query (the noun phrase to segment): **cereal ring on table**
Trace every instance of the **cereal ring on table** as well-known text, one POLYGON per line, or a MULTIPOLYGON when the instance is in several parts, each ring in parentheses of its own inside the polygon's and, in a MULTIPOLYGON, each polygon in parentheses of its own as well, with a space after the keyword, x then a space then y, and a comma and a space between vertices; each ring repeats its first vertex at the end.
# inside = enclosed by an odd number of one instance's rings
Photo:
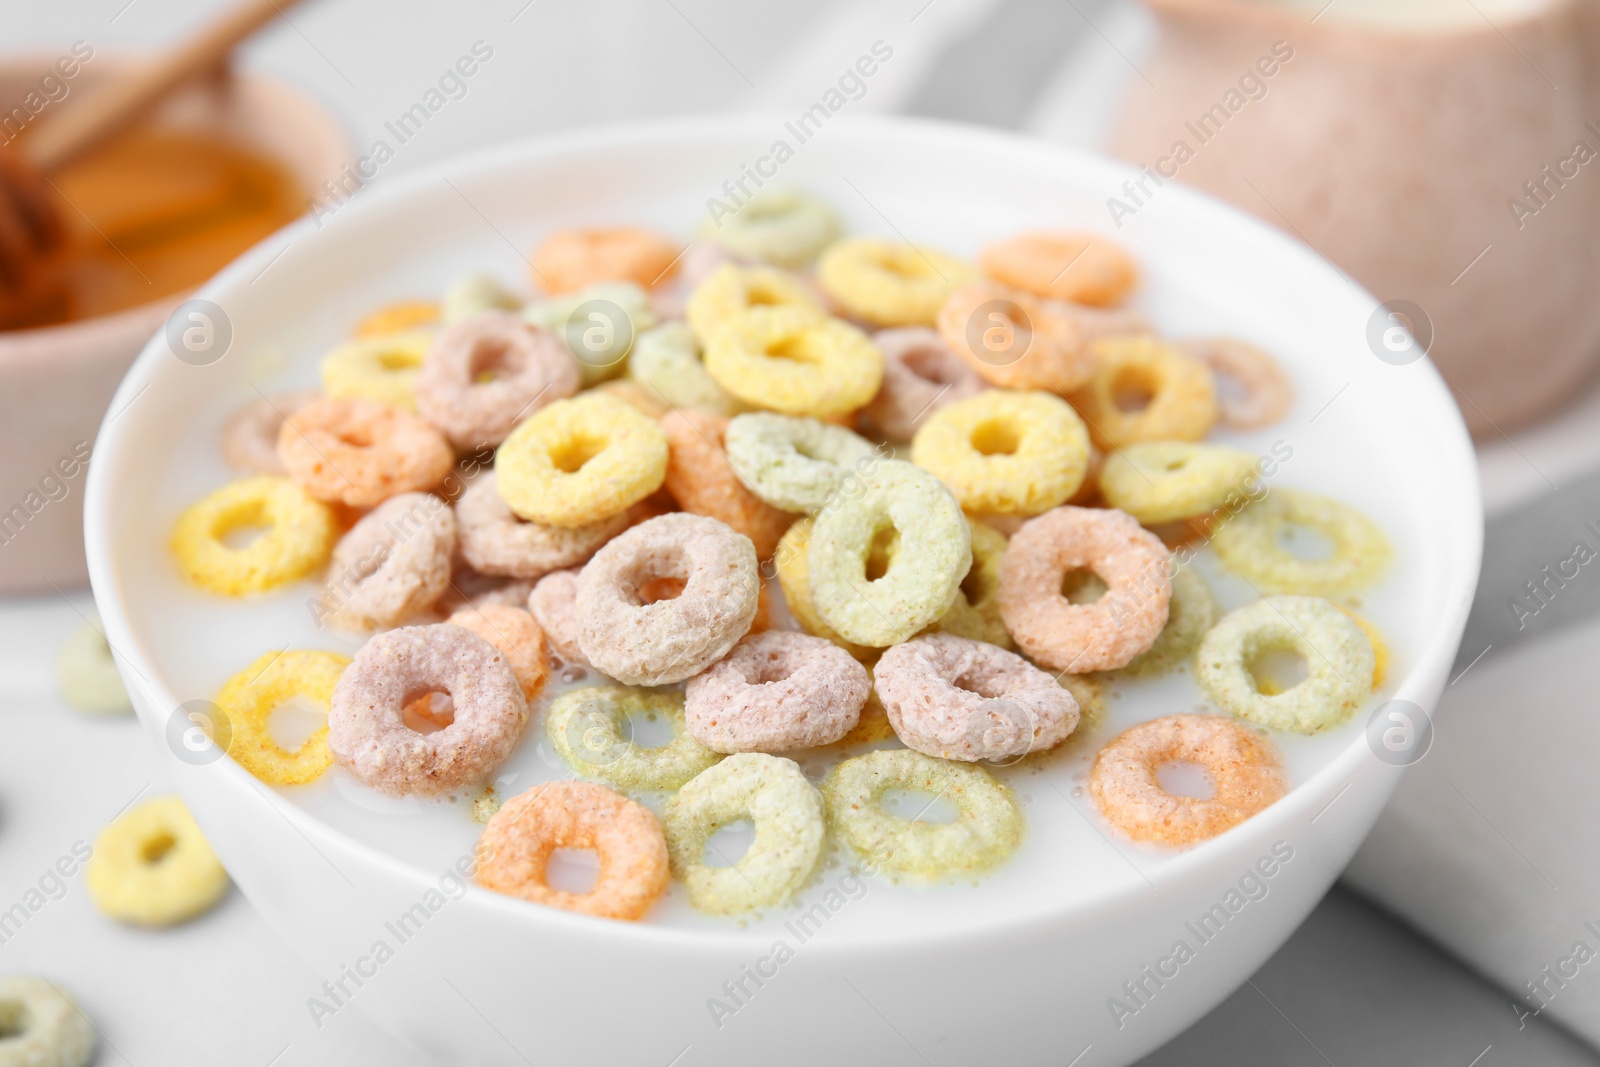
POLYGON ((85 869, 85 888, 101 912, 122 922, 154 927, 175 925, 211 909, 226 893, 231 881, 179 797, 164 796, 151 799, 121 814, 100 833, 85 869))
POLYGON ((667 848, 659 820, 650 810, 602 786, 590 782, 558 781, 538 785, 506 802, 490 820, 478 842, 476 881, 485 888, 538 904, 599 917, 626 920, 640 919, 667 887, 669 875, 667 848), (557 848, 592 849, 599 857, 599 873, 593 888, 582 894, 553 889, 545 882, 548 860, 557 848))
POLYGON ((1087 467, 1090 440, 1081 420, 1066 401, 1047 393, 989 390, 945 406, 928 418, 912 441, 911 461, 938 476, 965 509, 980 513, 1037 515, 1063 503, 1078 490, 1087 467))
POLYGON ((687 679, 723 657, 750 628, 756 612, 760 585, 755 554, 751 541, 713 518, 675 512, 652 519, 621 534, 596 553, 579 575, 576 606, 579 642, 585 657, 596 669, 632 685, 664 685, 687 679), (678 597, 645 604, 640 586, 657 578, 678 578, 686 583, 678 597))
POLYGON ((1099 341, 1090 346, 1097 361, 1092 379, 1068 397, 1086 421, 1097 446, 1109 450, 1140 442, 1164 440, 1200 441, 1216 422, 1217 410, 1214 383, 1210 370, 1203 364, 1150 337, 1130 336, 1099 341), (1142 408, 1124 409, 1121 400, 1131 394, 1148 401, 1142 408))
POLYGON ((350 342, 335 349, 323 358, 320 369, 323 391, 330 397, 352 397, 361 398, 410 412, 416 412, 415 379, 433 339, 432 331, 415 330, 405 333, 379 336, 350 342))
POLYGON ((763 412, 738 415, 727 424, 726 445, 727 462, 745 485, 764 502, 788 512, 816 513, 853 477, 871 472, 879 453, 872 443, 849 430, 814 419, 763 412))
POLYGON ((940 618, 949 608, 971 564, 970 530, 957 502, 936 478, 910 463, 888 460, 861 481, 861 493, 843 496, 817 514, 807 550, 810 590, 818 613, 837 633, 859 644, 882 647, 900 642, 940 618), (873 542, 891 530, 897 535, 898 545, 881 576, 868 577, 873 542))
POLYGON ((333 512, 287 477, 258 476, 229 483, 184 511, 175 524, 170 544, 181 571, 190 582, 212 591, 237 596, 267 590, 303 577, 327 562, 337 534, 333 512), (242 548, 229 547, 225 539, 235 531, 262 526, 266 530, 242 548))
POLYGON ((439 431, 415 415, 367 399, 325 397, 309 404, 285 420, 279 435, 278 452, 292 478, 318 499, 369 508, 398 493, 431 488, 443 480, 454 464, 454 453, 439 431))
POLYGON ((1218 420, 1226 428, 1241 430, 1257 429, 1282 420, 1292 407, 1295 399, 1293 386, 1287 374, 1273 357, 1248 343, 1233 338, 1217 337, 1179 341, 1176 346, 1187 355, 1206 364, 1215 376, 1234 383, 1237 394, 1221 388, 1218 397, 1218 420))
POLYGON ((837 741, 856 725, 870 685, 867 671, 842 649, 825 639, 791 631, 773 631, 747 635, 721 660, 687 682, 685 706, 689 731, 704 745, 717 752, 783 752, 815 747, 837 741))
POLYGON ((418 411, 460 449, 471 450, 498 445, 523 418, 539 407, 577 392, 578 367, 559 338, 545 330, 528 327, 519 317, 508 312, 491 311, 447 325, 436 335, 415 381, 418 411))
POLYGON ((335 546, 321 601, 312 609, 318 623, 327 620, 342 629, 361 631, 391 626, 425 610, 439 600, 450 584, 451 561, 457 542, 455 517, 450 507, 439 498, 427 493, 404 493, 389 499, 359 520, 335 546))
POLYGON ((763 189, 747 200, 731 216, 721 215, 707 218, 700 227, 700 236, 739 257, 766 262, 793 269, 810 263, 839 236, 841 229, 838 218, 828 206, 802 194, 788 189, 763 189))
POLYGON ((759 753, 740 752, 697 775, 672 798, 663 819, 672 872, 685 883, 693 906, 704 913, 728 915, 785 903, 808 880, 820 856, 826 831, 822 798, 793 760, 759 753), (746 819, 754 825, 754 840, 736 865, 708 866, 702 858, 713 836, 721 827, 746 819))
POLYGON ((904 441, 910 439, 928 415, 942 406, 975 395, 985 387, 983 380, 954 353, 934 329, 918 326, 882 330, 872 335, 872 341, 884 356, 884 377, 879 391, 863 411, 863 415, 887 439, 904 441))
POLYGON ((960 583, 953 603, 931 629, 1011 650, 1014 644, 1000 616, 998 595, 1002 563, 1008 544, 1006 537, 989 525, 969 518, 971 540, 972 564, 960 583))
POLYGON ((131 704, 97 615, 93 615, 76 627, 60 648, 56 661, 58 689, 66 703, 78 710, 98 714, 120 713, 131 710, 131 704))
POLYGON ((1170 557, 1164 545, 1130 516, 1120 511, 1062 506, 1027 522, 1010 540, 1002 565, 999 595, 1000 612, 1008 630, 1026 656, 1052 669, 1083 673, 1121 667, 1152 646, 1167 621, 1172 586, 1170 557), (1074 603, 1063 593, 1064 583, 1078 570, 1087 570, 1109 587, 1106 593, 1092 603, 1074 603))
POLYGON ((897 736, 910 748, 936 757, 971 762, 982 760, 1012 762, 1032 752, 1053 749, 1073 731, 1080 717, 1075 698, 1052 677, 1013 653, 984 642, 940 633, 924 635, 891 647, 880 658, 874 672, 874 685, 897 736))
POLYGON ((22 975, 11 975, 0 979, 0 1021, 4 1022, 4 1038, 0 1038, 0 1062, 9 1067, 88 1067, 94 1057, 98 1040, 93 1025, 74 999, 56 983, 44 978, 22 975))
POLYGON ((672 407, 698 410, 725 417, 747 410, 747 406, 726 392, 707 372, 701 360, 700 347, 688 325, 681 322, 670 322, 641 333, 629 354, 628 369, 632 377, 672 407))
POLYGON ((555 231, 534 251, 531 262, 534 279, 546 291, 556 294, 570 293, 600 282, 627 281, 648 289, 670 278, 680 252, 679 247, 666 237, 638 227, 566 229, 555 231))
POLYGON ((656 325, 656 315, 648 293, 630 282, 608 282, 587 287, 576 293, 529 304, 522 309, 522 317, 528 322, 552 333, 563 342, 576 363, 580 381, 585 388, 622 374, 627 368, 626 360, 638 335, 656 325))
POLYGON ((1268 728, 1313 733, 1341 722, 1370 696, 1375 666, 1374 649, 1359 624, 1321 597, 1275 595, 1230 612, 1205 635, 1196 654, 1197 681, 1214 702, 1232 714, 1268 728), (1270 696, 1260 692, 1251 667, 1263 653, 1290 650, 1305 661, 1306 677, 1299 684, 1270 696))
POLYGON ((1233 497, 1242 502, 1251 492, 1260 492, 1256 455, 1223 446, 1176 441, 1149 441, 1130 444, 1108 456, 1099 477, 1101 490, 1109 506, 1128 512, 1144 524, 1153 525, 1215 511, 1233 497))
POLYGON ((1331 497, 1298 489, 1278 488, 1238 512, 1216 530, 1212 543, 1223 565, 1265 591, 1330 597, 1345 594, 1370 585, 1386 570, 1392 558, 1392 549, 1382 530, 1362 512, 1331 497), (1301 559, 1284 548, 1283 539, 1297 527, 1308 529, 1332 543, 1332 553, 1323 559, 1301 559))
POLYGON ((605 781, 618 788, 669 792, 677 789, 722 758, 691 735, 685 723, 684 694, 677 691, 604 686, 570 690, 555 700, 548 712, 547 733, 558 754, 578 773, 605 781), (661 746, 647 747, 633 743, 634 720, 659 718, 671 725, 673 740, 661 746))
POLYGON ((536 582, 527 599, 528 610, 538 624, 555 655, 567 663, 587 667, 592 666, 584 656, 578 638, 576 606, 578 572, 574 570, 559 570, 546 575, 536 582))
POLYGON ((488 603, 465 607, 451 614, 446 622, 476 634, 503 653, 520 685, 525 699, 531 705, 542 691, 547 679, 547 658, 544 636, 529 612, 524 608, 499 604, 488 603))
POLYGON ((490 275, 476 274, 465 276, 452 283, 446 291, 442 303, 440 318, 447 325, 490 311, 519 311, 523 305, 523 300, 490 275))
POLYGON ((717 416, 697 411, 678 410, 660 420, 670 448, 665 487, 684 511, 717 519, 752 540, 758 560, 769 559, 794 516, 767 503, 743 484, 730 463, 731 453, 724 451, 728 421, 717 416))
POLYGON ((286 650, 267 653, 224 683, 215 700, 231 731, 226 741, 227 753, 255 777, 268 784, 291 785, 313 781, 322 775, 334 760, 327 741, 327 725, 318 726, 295 751, 285 750, 273 737, 269 729, 270 716, 279 707, 299 698, 328 709, 335 686, 351 659, 343 655, 321 651, 286 650))
POLYGON ((984 273, 1000 282, 1044 298, 1097 306, 1117 305, 1138 283, 1139 271, 1134 259, 1120 247, 1101 234, 1064 232, 1028 232, 988 244, 981 253, 979 262, 984 273))
POLYGON ((1170 568, 1172 576, 1172 591, 1166 624, 1150 648, 1136 656, 1120 670, 1125 674, 1138 677, 1160 677, 1191 659, 1206 633, 1215 625, 1220 613, 1220 608, 1208 584, 1193 566, 1175 565, 1170 568))
POLYGON ((1288 792, 1279 754, 1271 742, 1238 723, 1217 715, 1178 714, 1135 725, 1100 750, 1090 772, 1089 790, 1103 816, 1134 840, 1181 848, 1217 836, 1268 807, 1288 792), (1185 762, 1203 768, 1214 789, 1213 795, 1205 800, 1164 790, 1157 774, 1162 765, 1185 762))
POLYGON ((788 307, 822 316, 827 313, 816 293, 799 277, 779 268, 761 266, 745 267, 729 262, 717 268, 694 290, 685 307, 686 321, 697 338, 704 344, 725 324, 754 307, 788 307))
POLYGON ((745 403, 794 415, 808 415, 824 418, 848 414, 870 401, 882 383, 883 359, 866 334, 844 322, 792 307, 757 307, 728 321, 705 345, 704 368, 723 389, 745 403))
POLYGON ((955 289, 937 312, 936 325, 945 343, 975 373, 992 385, 1009 389, 1064 393, 1089 381, 1095 371, 1089 333, 1080 317, 1063 306, 1041 301, 1022 292, 988 281, 974 281, 955 289))
POLYGON ((401 300, 383 306, 363 317, 354 328, 352 335, 356 339, 365 340, 396 335, 434 326, 440 321, 441 307, 439 303, 427 300, 401 300))
POLYGON ((932 249, 920 248, 909 243, 862 237, 837 240, 823 251, 817 265, 817 279, 827 296, 854 318, 880 327, 932 325, 951 291, 977 276, 972 265, 932 249))
POLYGON ((506 760, 522 733, 530 714, 520 684, 505 654, 474 633, 448 623, 400 628, 376 634, 363 645, 335 688, 329 714, 329 746, 338 762, 367 785, 389 796, 437 796, 482 779, 506 760), (452 723, 440 731, 423 735, 406 726, 403 709, 423 694, 448 692, 454 713, 452 723))
POLYGON ((836 644, 862 663, 873 662, 881 650, 849 642, 830 627, 817 611, 811 593, 809 579, 808 548, 814 521, 812 517, 803 517, 793 522, 782 538, 773 556, 773 567, 789 611, 806 632, 836 644))
POLYGON ((287 471, 277 453, 278 434, 285 419, 321 395, 318 391, 306 389, 272 396, 264 396, 236 411, 229 419, 222 432, 221 445, 224 460, 230 468, 245 473, 284 475, 287 471))
POLYGON ((496 455, 497 489, 513 511, 523 519, 563 527, 586 526, 626 511, 629 506, 655 492, 663 484, 668 460, 668 442, 658 423, 615 397, 591 393, 552 403, 521 424, 502 443, 496 455))
POLYGON ((461 555, 471 567, 483 574, 533 578, 585 562, 599 547, 629 526, 630 518, 626 511, 584 526, 565 527, 521 520, 500 494, 494 469, 480 473, 456 502, 455 509, 461 555))
POLYGON ((1010 790, 980 767, 937 759, 911 749, 886 749, 846 759, 833 768, 821 787, 830 825, 845 843, 880 869, 918 879, 974 873, 997 866, 1017 849, 1024 831, 1024 818, 1010 790), (886 811, 880 803, 890 790, 914 791, 948 798, 957 809, 954 821, 947 823, 920 822, 886 811))

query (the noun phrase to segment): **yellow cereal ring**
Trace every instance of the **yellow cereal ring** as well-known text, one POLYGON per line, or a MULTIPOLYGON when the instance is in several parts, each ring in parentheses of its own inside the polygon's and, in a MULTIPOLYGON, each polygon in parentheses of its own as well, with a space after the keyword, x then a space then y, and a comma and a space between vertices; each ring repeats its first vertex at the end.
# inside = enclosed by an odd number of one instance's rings
POLYGON ((317 728, 295 752, 284 749, 270 735, 268 724, 273 711, 297 697, 327 708, 340 676, 350 661, 348 657, 331 652, 295 650, 267 653, 225 683, 215 700, 232 730, 227 753, 258 779, 269 784, 292 785, 314 781, 334 760, 327 741, 328 729, 325 723, 317 728))
POLYGON ((1131 444, 1108 457, 1100 474, 1100 488, 1108 504, 1130 514, 1147 526, 1208 513, 1224 506, 1230 496, 1241 498, 1258 491, 1257 458, 1249 453, 1222 446, 1175 441, 1156 441, 1131 444))
POLYGON ((818 280, 827 295, 853 317, 878 326, 933 326, 941 306, 956 287, 978 276, 973 266, 935 250, 916 247, 908 243, 869 238, 845 238, 827 247, 817 264, 818 280))
POLYGON ((1217 406, 1213 374, 1204 364, 1150 337, 1124 336, 1100 340, 1092 346, 1098 364, 1091 381, 1068 396, 1088 424, 1095 445, 1108 450, 1143 441, 1169 440, 1200 441, 1217 421, 1217 406), (1143 408, 1126 409, 1120 402, 1130 396, 1149 400, 1143 408))
POLYGON ((927 418, 912 439, 911 461, 941 479, 966 511, 1034 516, 1066 502, 1078 489, 1088 466, 1089 437, 1080 418, 1066 402, 1048 393, 989 390, 940 408, 927 418))
POLYGON ((667 438, 657 422, 623 401, 602 393, 586 393, 547 405, 516 428, 498 448, 496 462, 498 491, 512 510, 526 520, 570 528, 593 523, 619 513, 662 487, 669 455, 667 438))
POLYGON ((414 330, 409 332, 358 339, 340 346, 325 356, 321 364, 322 389, 329 397, 359 397, 372 400, 410 412, 416 413, 415 378, 432 342, 433 332, 423 330, 414 330))
POLYGON ((425 300, 402 300, 383 306, 363 317, 356 326, 352 335, 358 341, 394 335, 437 324, 441 317, 441 306, 437 302, 425 300))
POLYGON ((725 322, 705 346, 704 365, 709 374, 727 392, 748 403, 787 414, 825 418, 844 415, 867 404, 877 392, 883 379, 883 357, 865 333, 838 319, 818 316, 814 311, 793 307, 756 307, 725 322))
POLYGON ((704 344, 723 325, 739 314, 759 306, 792 307, 821 316, 826 313, 818 297, 794 274, 774 267, 742 267, 733 263, 725 263, 712 272, 694 291, 686 304, 685 317, 695 336, 704 344))
POLYGON ((969 518, 971 537, 972 564, 960 585, 954 603, 930 629, 993 644, 1009 650, 1015 646, 1000 617, 998 595, 1002 563, 1008 539, 993 527, 969 518))
POLYGON ((171 538, 171 548, 186 579, 214 592, 238 596, 263 591, 305 576, 326 563, 338 534, 334 513, 328 506, 312 498, 290 478, 261 475, 229 483, 186 510, 178 519, 171 538), (267 528, 244 548, 231 548, 223 541, 231 532, 251 527, 267 528))
POLYGON ((122 814, 100 833, 85 871, 85 885, 90 896, 103 913, 120 921, 153 927, 168 926, 188 920, 211 908, 224 896, 231 881, 182 802, 175 795, 152 799, 122 814))
MULTIPOLYGON (((816 608, 810 592, 808 550, 814 518, 807 516, 794 522, 779 541, 773 560, 778 580, 790 612, 803 629, 815 636, 824 638, 843 648, 859 661, 870 664, 881 654, 882 649, 858 645, 848 641, 827 625, 816 608)), ((886 561, 877 561, 884 564, 880 569, 887 570, 886 561)))

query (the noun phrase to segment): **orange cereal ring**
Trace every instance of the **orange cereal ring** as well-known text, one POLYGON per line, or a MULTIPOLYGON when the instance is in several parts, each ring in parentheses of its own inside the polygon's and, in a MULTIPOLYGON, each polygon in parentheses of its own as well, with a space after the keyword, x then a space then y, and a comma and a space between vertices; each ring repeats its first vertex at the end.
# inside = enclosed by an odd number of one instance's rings
POLYGON ((325 397, 309 403, 285 420, 278 437, 278 453, 291 477, 316 499, 368 508, 402 492, 430 489, 444 479, 454 463, 454 453, 442 435, 421 418, 370 400, 354 397, 335 398, 325 397))
POLYGON ((1130 254, 1100 234, 1063 232, 1028 232, 989 244, 980 255, 980 266, 986 275, 1002 283, 1041 297, 1096 306, 1109 306, 1119 303, 1138 282, 1139 271, 1130 254))
POLYGON ((1239 388, 1236 396, 1219 389, 1218 404, 1219 421, 1228 428, 1242 430, 1257 429, 1282 420, 1294 404, 1294 388, 1285 371, 1272 356, 1250 344, 1233 338, 1216 337, 1181 341, 1177 347, 1187 355, 1206 364, 1216 376, 1234 383, 1239 388))
POLYGON ((488 823, 478 843, 476 881, 485 888, 534 903, 604 918, 635 920, 642 917, 667 886, 669 868, 666 842, 659 819, 648 809, 603 786, 585 781, 555 781, 536 786, 506 802, 488 823), (599 857, 599 874, 592 890, 579 894, 553 889, 546 883, 546 869, 552 853, 559 848, 593 849, 599 857))
POLYGON ((661 235, 635 226, 600 229, 565 229, 551 234, 534 252, 531 263, 535 282, 552 294, 570 293, 599 282, 630 281, 649 289, 665 280, 673 273, 680 251, 674 243, 661 235))
POLYGON ((441 307, 437 302, 426 300, 401 300, 381 307, 362 318, 351 333, 355 339, 369 339, 402 333, 418 328, 437 324, 441 316, 441 307))
POLYGON ((450 616, 445 622, 470 631, 487 641, 503 654, 522 688, 525 698, 531 706, 547 681, 547 658, 544 635, 527 610, 500 604, 486 603, 462 608, 450 616))
POLYGON ((937 327, 944 342, 974 371, 990 384, 1013 390, 1037 389, 1062 394, 1091 380, 1095 365, 1090 346, 1090 331, 1062 306, 1052 306, 1022 291, 987 281, 967 283, 951 293, 937 314, 937 327))
POLYGON ((729 420, 699 411, 675 410, 660 421, 669 443, 669 456, 664 485, 685 512, 716 518, 753 542, 758 560, 769 559, 795 516, 761 501, 737 478, 724 452, 724 437, 729 420))
POLYGON ((1091 380, 1068 397, 1089 426, 1092 439, 1099 448, 1110 450, 1143 441, 1200 441, 1216 423, 1218 411, 1213 375, 1206 365, 1149 336, 1126 336, 1101 340, 1091 345, 1097 363, 1091 380))

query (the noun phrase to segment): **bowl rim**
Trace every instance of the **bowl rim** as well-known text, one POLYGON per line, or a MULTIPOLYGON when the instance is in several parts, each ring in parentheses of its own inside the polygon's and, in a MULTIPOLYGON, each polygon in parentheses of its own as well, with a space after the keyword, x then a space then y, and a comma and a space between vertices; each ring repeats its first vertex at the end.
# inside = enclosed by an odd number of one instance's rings
MULTIPOLYGON (((760 143, 784 118, 778 114, 755 112, 734 116, 714 114, 622 123, 523 139, 436 162, 364 191, 341 209, 350 213, 376 211, 434 184, 473 173, 619 147, 700 141, 760 143)), ((1022 921, 1078 926, 1140 894, 1169 892, 1220 873, 1232 875, 1242 842, 1300 821, 1332 791, 1342 796, 1364 764, 1393 787, 1401 770, 1377 760, 1360 734, 1307 779, 1262 813, 1141 873, 1147 886, 1098 889, 1055 911, 1025 913, 1022 921)), ((1462 635, 1478 577, 1482 548, 1482 507, 1472 446, 1461 415, 1432 361, 1424 359, 1416 387, 1435 411, 1440 448, 1455 461, 1432 476, 1451 479, 1463 514, 1457 517, 1459 567, 1446 584, 1452 594, 1391 700, 1407 699, 1431 712, 1462 635)), ((117 426, 117 416, 147 387, 165 350, 159 331, 143 349, 120 385, 101 427, 85 493, 85 537, 91 584, 110 643, 134 670, 133 684, 153 707, 177 707, 180 702, 160 680, 127 618, 113 560, 107 516, 115 488, 107 456, 116 455, 127 425, 117 426)), ((462 899, 490 909, 531 933, 546 930, 628 940, 620 944, 676 950, 725 951, 767 947, 771 931, 685 928, 645 922, 617 922, 535 905, 470 884, 462 899)), ((828 129, 866 138, 929 137, 960 151, 980 153, 986 148, 1033 153, 1103 178, 1108 189, 1139 175, 1136 166, 1008 130, 951 121, 894 115, 835 115, 828 129)), ((1312 248, 1238 208, 1196 190, 1176 185, 1165 193, 1186 212, 1226 226, 1254 248, 1294 262, 1324 279, 1327 296, 1370 309, 1379 303, 1312 248)), ((399 882, 420 886, 435 883, 439 873, 401 859, 334 828, 272 790, 252 789, 254 778, 230 758, 208 766, 227 775, 230 789, 254 792, 305 838, 339 851, 399 882)), ((894 945, 922 948, 996 936, 1018 922, 1005 916, 986 922, 891 933, 853 932, 849 939, 827 939, 821 954, 847 954, 894 945)), ((208 298, 254 276, 292 244, 314 238, 318 227, 305 216, 260 242, 196 291, 208 298)))

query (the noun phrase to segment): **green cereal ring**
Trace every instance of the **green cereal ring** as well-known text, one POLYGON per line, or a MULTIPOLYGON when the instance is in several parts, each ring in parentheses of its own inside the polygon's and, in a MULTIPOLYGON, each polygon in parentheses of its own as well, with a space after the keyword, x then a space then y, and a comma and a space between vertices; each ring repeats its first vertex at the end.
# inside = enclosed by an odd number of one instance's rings
POLYGON ((627 366, 625 359, 639 334, 656 324, 656 316, 646 290, 631 282, 602 282, 575 292, 528 304, 521 311, 526 321, 549 330, 564 340, 578 362, 582 387, 587 388, 622 374, 627 366))
POLYGON ((652 328, 639 335, 628 358, 629 375, 673 407, 703 411, 729 418, 749 408, 723 390, 703 367, 700 347, 689 327, 684 322, 674 321, 652 328))
POLYGON ((821 797, 793 760, 760 753, 738 753, 698 774, 677 792, 663 817, 672 873, 686 883, 692 905, 710 914, 731 914, 784 903, 801 887, 816 866, 826 832, 821 797), (746 818, 754 824, 755 838, 745 855, 731 866, 711 867, 702 862, 707 843, 719 828, 746 818))
POLYGON ((1098 478, 1102 494, 1111 506, 1127 512, 1146 525, 1168 522, 1213 511, 1227 504, 1231 496, 1240 502, 1259 485, 1255 455, 1223 446, 1173 441, 1157 441, 1129 444, 1107 458, 1098 478))
POLYGON ((999 614, 998 593, 1001 566, 1007 545, 1005 536, 987 524, 969 519, 971 539, 972 564, 959 585, 954 603, 931 629, 997 645, 1008 650, 1014 648, 1014 642, 1006 630, 999 614))
POLYGON ((1167 622, 1151 647, 1137 656, 1120 671, 1124 674, 1142 677, 1160 677, 1191 657, 1208 631, 1216 624, 1220 609, 1205 579, 1192 566, 1176 566, 1173 572, 1171 597, 1167 622))
POLYGON ((447 325, 492 310, 516 311, 523 307, 523 301, 491 276, 482 274, 464 276, 452 283, 446 291, 441 304, 441 321, 447 325))
POLYGON ((816 419, 769 413, 752 413, 735 416, 728 424, 724 443, 728 461, 742 482, 761 500, 784 511, 816 513, 847 483, 852 473, 869 473, 877 453, 872 443, 849 430, 816 419))
POLYGON ((1380 576, 1390 562, 1392 550, 1382 530, 1363 513, 1328 496, 1285 487, 1246 507, 1217 530, 1212 543, 1224 566, 1266 591, 1310 596, 1337 596, 1369 585, 1380 576), (1285 550, 1279 539, 1294 526, 1305 527, 1327 538, 1334 545, 1331 557, 1305 561, 1285 550))
POLYGON ((1341 722, 1370 696, 1375 663, 1373 646, 1359 625, 1330 602, 1318 597, 1278 596, 1258 601, 1229 613, 1205 635, 1196 657, 1198 682, 1216 704, 1234 715, 1269 728, 1313 733, 1341 722), (1250 667, 1262 653, 1282 650, 1297 652, 1304 659, 1308 676, 1295 686, 1273 696, 1260 693, 1250 667))
POLYGON ((764 189, 749 199, 730 216, 715 212, 700 226, 700 235, 737 256, 759 260, 791 268, 799 268, 813 261, 841 232, 840 223, 833 211, 823 203, 787 189, 764 189))
POLYGON ((1068 403, 1049 393, 988 390, 943 406, 926 418, 912 440, 911 460, 943 480, 964 508, 979 513, 1037 515, 1069 500, 1080 487, 1088 466, 1089 436, 1081 419, 1068 403))
POLYGON ((886 460, 817 514, 807 551, 810 589, 816 609, 825 622, 848 641, 881 648, 903 641, 945 615, 972 563, 969 523, 948 490, 929 473, 907 462, 886 460), (874 542, 886 536, 899 538, 882 574, 868 577, 874 542))
POLYGON ((1010 791, 981 768, 928 756, 910 749, 883 749, 841 761, 823 782, 822 793, 834 831, 858 853, 882 869, 920 879, 972 873, 999 865, 1019 846, 1024 827, 1023 816, 1010 791), (945 824, 919 822, 885 811, 880 804, 885 794, 896 788, 950 798, 958 810, 955 821, 945 824))
POLYGON ((59 690, 64 700, 75 709, 96 714, 122 713, 131 710, 131 703, 112 656, 111 650, 96 618, 92 621, 86 621, 74 630, 60 649, 57 659, 57 677, 59 690))
POLYGON ((623 789, 670 791, 677 789, 722 758, 693 739, 687 730, 682 691, 609 686, 583 688, 566 692, 551 705, 547 719, 547 733, 558 754, 579 773, 623 789), (635 745, 631 739, 631 719, 664 717, 672 726, 673 740, 663 746, 651 748, 635 745))

